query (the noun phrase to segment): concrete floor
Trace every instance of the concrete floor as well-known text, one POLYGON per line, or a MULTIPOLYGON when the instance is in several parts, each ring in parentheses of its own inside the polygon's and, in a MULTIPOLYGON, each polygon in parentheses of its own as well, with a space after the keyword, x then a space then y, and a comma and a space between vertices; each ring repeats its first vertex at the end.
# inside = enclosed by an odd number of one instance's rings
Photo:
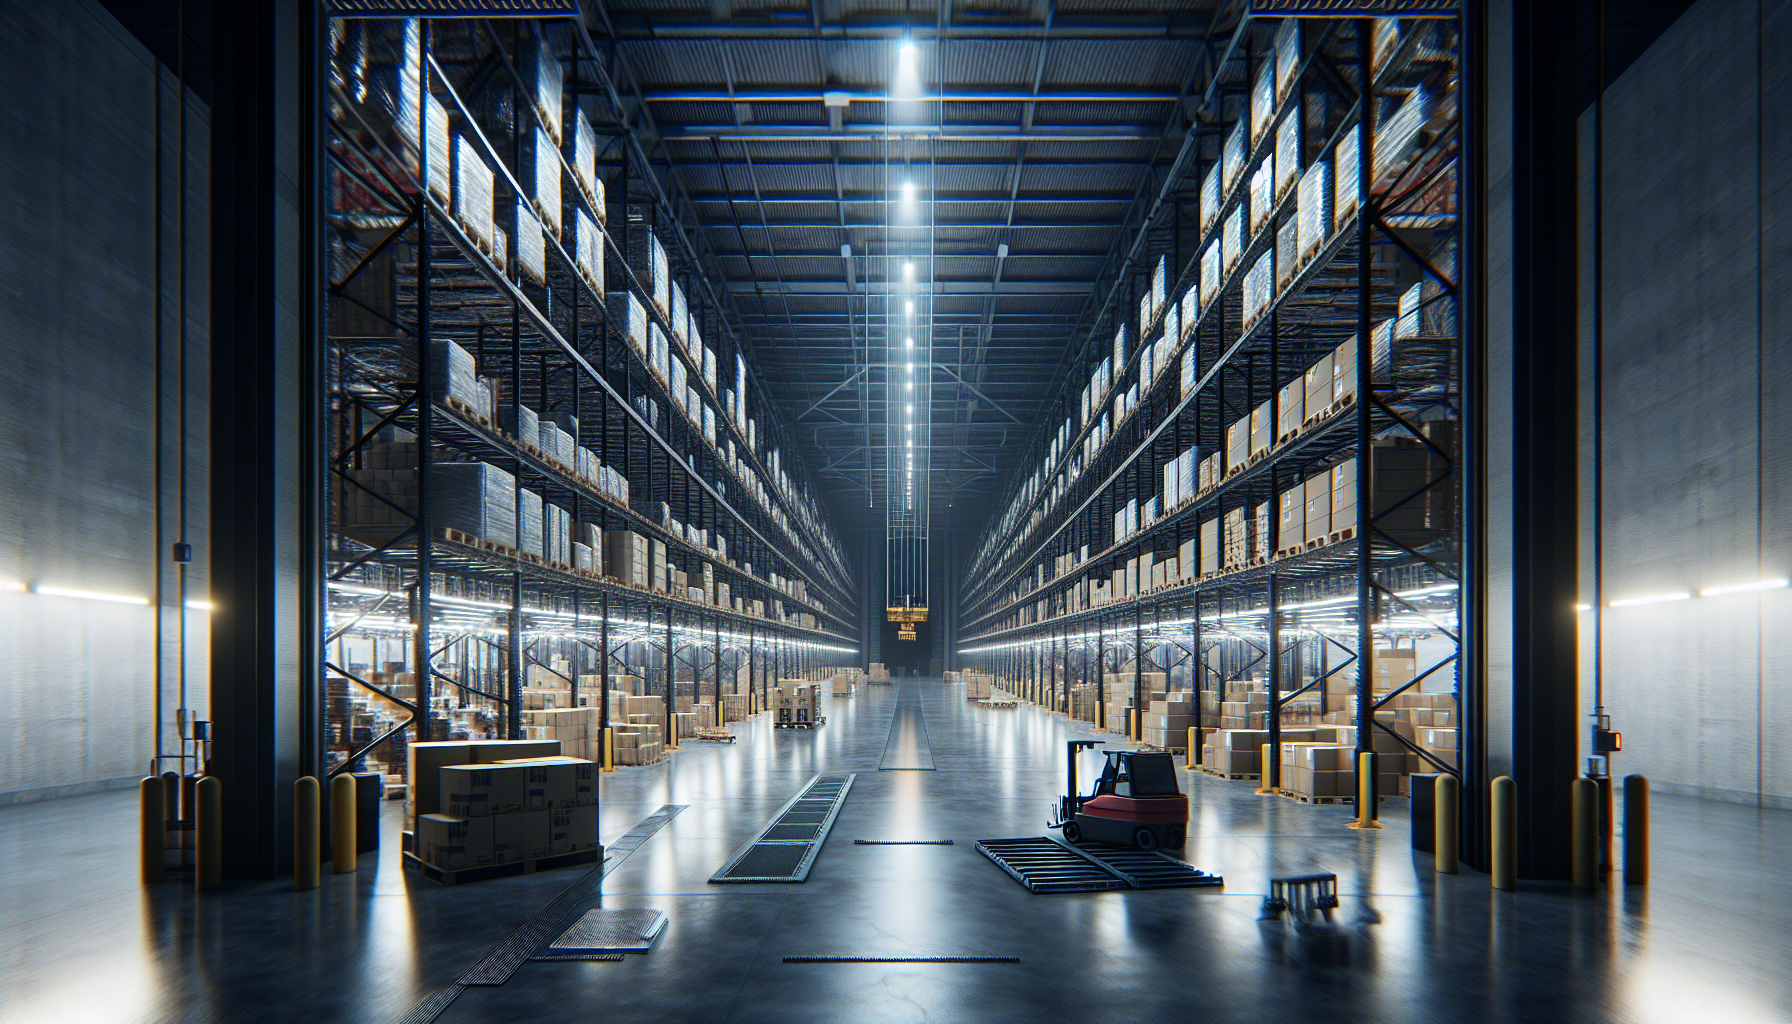
POLYGON ((616 963, 525 963, 504 986, 453 990, 452 982, 582 875, 580 868, 444 889, 402 872, 393 842, 311 893, 276 883, 234 886, 205 900, 176 885, 143 889, 134 878, 134 792, 0 809, 0 977, 0 1021, 376 1021, 396 1019, 428 997, 455 993, 440 1021, 602 1021, 1491 1020, 1779 1021, 1792 1019, 1792 906, 1783 884, 1792 813, 1658 796, 1653 887, 1583 894, 1551 886, 1493 894, 1484 875, 1434 876, 1428 855, 1413 854, 1399 801, 1387 802, 1382 833, 1345 830, 1350 811, 1252 795, 1249 785, 1183 774, 1194 807, 1188 860, 1226 877, 1226 889, 1033 896, 974 851, 976 839, 1038 834, 1062 781, 1062 739, 1081 732, 1037 709, 983 710, 940 683, 910 683, 919 689, 935 771, 880 771, 898 699, 895 686, 828 701, 828 725, 814 732, 774 731, 764 719, 740 725, 737 745, 687 744, 667 765, 625 770, 604 780, 602 833, 607 844, 668 802, 686 809, 610 874, 595 905, 663 909, 670 922, 651 952, 616 963), (818 771, 860 773, 830 838, 805 885, 708 886, 706 879, 818 771), (1256 918, 1269 876, 1320 870, 1336 872, 1343 894, 1341 939, 1321 947, 1256 918), (782 964, 785 955, 1018 955, 1019 964, 782 964), (956 846, 854 846, 856 839, 955 839, 956 846))

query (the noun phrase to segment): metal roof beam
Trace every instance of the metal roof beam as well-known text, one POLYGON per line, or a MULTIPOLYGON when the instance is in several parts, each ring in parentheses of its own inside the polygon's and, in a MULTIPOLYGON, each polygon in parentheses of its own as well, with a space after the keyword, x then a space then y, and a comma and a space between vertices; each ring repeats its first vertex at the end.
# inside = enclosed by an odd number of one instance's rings
POLYGON ((848 102, 877 103, 931 103, 950 102, 983 103, 1061 102, 1066 103, 1170 103, 1179 101, 1178 93, 1164 91, 1125 91, 1082 89, 1067 89, 1035 95, 1025 89, 969 89, 955 92, 892 96, 886 91, 856 91, 789 88, 783 89, 754 88, 734 92, 692 86, 644 91, 643 96, 650 103, 723 103, 746 102, 775 103, 823 103, 826 96, 839 91, 848 102))
POLYGON ((1157 124, 1036 125, 1029 130, 1018 124, 921 124, 909 125, 851 124, 838 131, 826 125, 792 124, 757 124, 744 126, 693 124, 662 126, 662 139, 717 138, 739 141, 860 141, 889 135, 894 138, 916 140, 927 138, 945 141, 999 141, 1100 142, 1160 140, 1163 128, 1157 124))
MULTIPOLYGON (((1003 295, 1086 294, 1094 288, 1093 281, 1005 281, 998 291, 988 280, 971 281, 936 281, 931 285, 935 294, 956 295, 1003 295)), ((824 280, 743 281, 729 280, 723 283, 727 289, 738 294, 755 292, 821 295, 845 295, 851 290, 845 281, 824 280)), ((866 281, 860 285, 868 294, 896 293, 905 287, 902 282, 866 281)))

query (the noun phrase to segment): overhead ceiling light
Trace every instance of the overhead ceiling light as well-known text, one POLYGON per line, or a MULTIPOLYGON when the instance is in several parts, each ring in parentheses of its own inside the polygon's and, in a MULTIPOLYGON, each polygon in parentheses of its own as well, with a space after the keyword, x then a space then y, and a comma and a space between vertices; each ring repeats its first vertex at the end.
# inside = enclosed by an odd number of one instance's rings
POLYGON ((906 370, 911 374, 913 373, 914 367, 912 362, 906 364, 906 370))
POLYGON ((106 602, 139 605, 146 605, 150 603, 148 598, 128 595, 109 594, 40 585, 34 588, 35 592, 41 595, 65 597, 106 602))
POLYGON ((1585 603, 1578 603, 1574 605, 1574 610, 1578 612, 1584 612, 1592 610, 1592 605, 1585 603))
POLYGON ((904 262, 904 278, 910 282, 914 281, 915 269, 913 262, 904 262))
POLYGON ((1676 592, 1610 601, 1610 607, 1623 607, 1684 600, 1693 596, 1688 592, 1676 592))
POLYGON ((914 340, 912 337, 905 337, 905 348, 911 349, 913 348, 914 340))
POLYGON ((913 410, 912 404, 908 404, 905 410, 907 414, 912 414, 913 410))
POLYGON ((911 318, 914 316, 914 300, 905 300, 905 315, 911 318))
POLYGON ((918 63, 918 48, 912 39, 904 38, 898 48, 898 61, 900 70, 906 73, 911 73, 916 70, 918 63))
POLYGON ((27 589, 24 583, 18 581, 6 580, 0 580, 0 591, 24 592, 27 589))
POLYGON ((911 181, 904 181, 901 187, 902 199, 905 205, 911 205, 915 202, 916 194, 915 184, 911 181))
POLYGON ((1726 594, 1784 588, 1790 583, 1787 579, 1771 579, 1707 588, 1700 591, 1700 596, 1717 596, 1726 594))
POLYGON ((186 601, 186 607, 190 609, 206 611, 211 611, 215 610, 215 604, 210 601, 197 600, 199 601, 186 601))

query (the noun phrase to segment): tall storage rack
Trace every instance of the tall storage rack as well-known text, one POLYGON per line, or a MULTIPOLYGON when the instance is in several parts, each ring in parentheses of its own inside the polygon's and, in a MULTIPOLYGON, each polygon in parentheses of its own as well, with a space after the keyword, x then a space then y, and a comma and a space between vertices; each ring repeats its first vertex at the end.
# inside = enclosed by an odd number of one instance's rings
MULTIPOLYGON (((1267 684, 1265 727, 1279 750, 1283 720, 1297 709, 1347 707, 1359 751, 1398 749, 1420 770, 1457 772, 1459 747, 1415 742, 1379 713, 1421 689, 1448 694, 1460 725, 1461 417, 1465 353, 1460 296, 1460 20, 1454 17, 1358 19, 1245 17, 1228 40, 1205 104, 1223 116, 1214 130, 1192 129, 1102 311, 1050 429, 1037 443, 995 528, 985 535, 965 578, 963 655, 991 666, 1039 704, 1070 713, 1072 692, 1131 661, 1132 705, 1144 709, 1144 672, 1161 671, 1219 699, 1197 703, 1196 728, 1216 728, 1229 683, 1259 672, 1267 684), (1307 496, 1306 481, 1331 471, 1324 531, 1284 515, 1283 495, 1307 496), (1378 688, 1363 652, 1412 648, 1412 675, 1378 688), (1174 559, 1160 577, 1127 583, 1142 555, 1174 559), (1316 365, 1336 360, 1331 388, 1311 388, 1316 365)), ((1092 716, 1120 732, 1130 726, 1099 705, 1092 716)), ((1281 787, 1279 757, 1264 767, 1264 787, 1281 787)))
POLYGON ((328 26, 325 233, 328 255, 327 452, 326 695, 319 708, 333 774, 381 753, 393 765, 408 739, 522 735, 524 680, 544 672, 610 722, 609 691, 630 675, 640 695, 663 696, 668 738, 682 666, 698 695, 734 693, 740 677, 760 707, 771 678, 856 661, 856 595, 842 550, 792 461, 730 320, 664 189, 629 130, 604 60, 569 4, 513 19, 393 19, 377 4, 336 3, 328 26), (654 576, 656 544, 703 589, 675 593, 654 576), (371 672, 342 656, 351 641, 371 672), (608 553, 601 538, 634 533, 608 553))

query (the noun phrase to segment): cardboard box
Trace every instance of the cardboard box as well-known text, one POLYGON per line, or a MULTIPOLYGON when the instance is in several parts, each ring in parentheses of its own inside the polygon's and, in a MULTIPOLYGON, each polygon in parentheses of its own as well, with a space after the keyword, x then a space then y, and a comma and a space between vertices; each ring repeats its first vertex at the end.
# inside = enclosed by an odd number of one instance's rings
POLYGON ((515 759, 551 757, 560 756, 562 752, 560 744, 554 740, 489 740, 470 743, 471 760, 460 763, 493 764, 515 759))
POLYGON ((1225 470, 1228 474, 1241 467, 1248 461, 1251 437, 1251 416, 1247 415, 1238 419, 1229 425, 1226 432, 1225 470))
POLYGON ((1252 458, 1268 451, 1274 445, 1276 422, 1274 401, 1266 401, 1252 411, 1250 419, 1249 453, 1252 458))
POLYGON ((520 765, 527 770, 527 810, 537 810, 596 803, 596 764, 591 760, 569 757, 548 757, 500 762, 507 765, 520 765))
POLYGON ((454 817, 472 817, 519 812, 525 809, 527 771, 522 765, 451 765, 439 769, 439 789, 445 813, 454 817))
POLYGON ((1277 432, 1278 438, 1298 432, 1304 420, 1306 388, 1305 378, 1304 374, 1280 390, 1278 397, 1277 432))
POLYGON ((1305 525, 1304 534, 1308 544, 1327 542, 1332 529, 1331 518, 1331 481, 1329 471, 1320 473, 1306 480, 1303 486, 1305 501, 1305 525))
POLYGON ((596 806, 579 806, 568 808, 559 808, 548 811, 548 843, 551 854, 582 852, 596 849, 598 845, 598 812, 596 806))
POLYGON ((1305 406, 1308 416, 1317 415, 1330 407, 1332 401, 1333 383, 1333 356, 1329 353, 1307 370, 1304 376, 1305 392, 1305 406))
POLYGON ((439 787, 439 769, 446 766, 472 763, 471 742, 414 742, 408 745, 407 776, 407 815, 414 818, 426 814, 436 814, 443 811, 439 787))
POLYGON ((457 870, 487 866, 495 863, 493 852, 493 820, 490 816, 472 818, 431 813, 418 815, 415 834, 416 848, 424 862, 449 870, 457 870))
POLYGON ((549 810, 542 809, 496 815, 491 818, 493 859, 494 863, 518 863, 550 856, 549 810))

